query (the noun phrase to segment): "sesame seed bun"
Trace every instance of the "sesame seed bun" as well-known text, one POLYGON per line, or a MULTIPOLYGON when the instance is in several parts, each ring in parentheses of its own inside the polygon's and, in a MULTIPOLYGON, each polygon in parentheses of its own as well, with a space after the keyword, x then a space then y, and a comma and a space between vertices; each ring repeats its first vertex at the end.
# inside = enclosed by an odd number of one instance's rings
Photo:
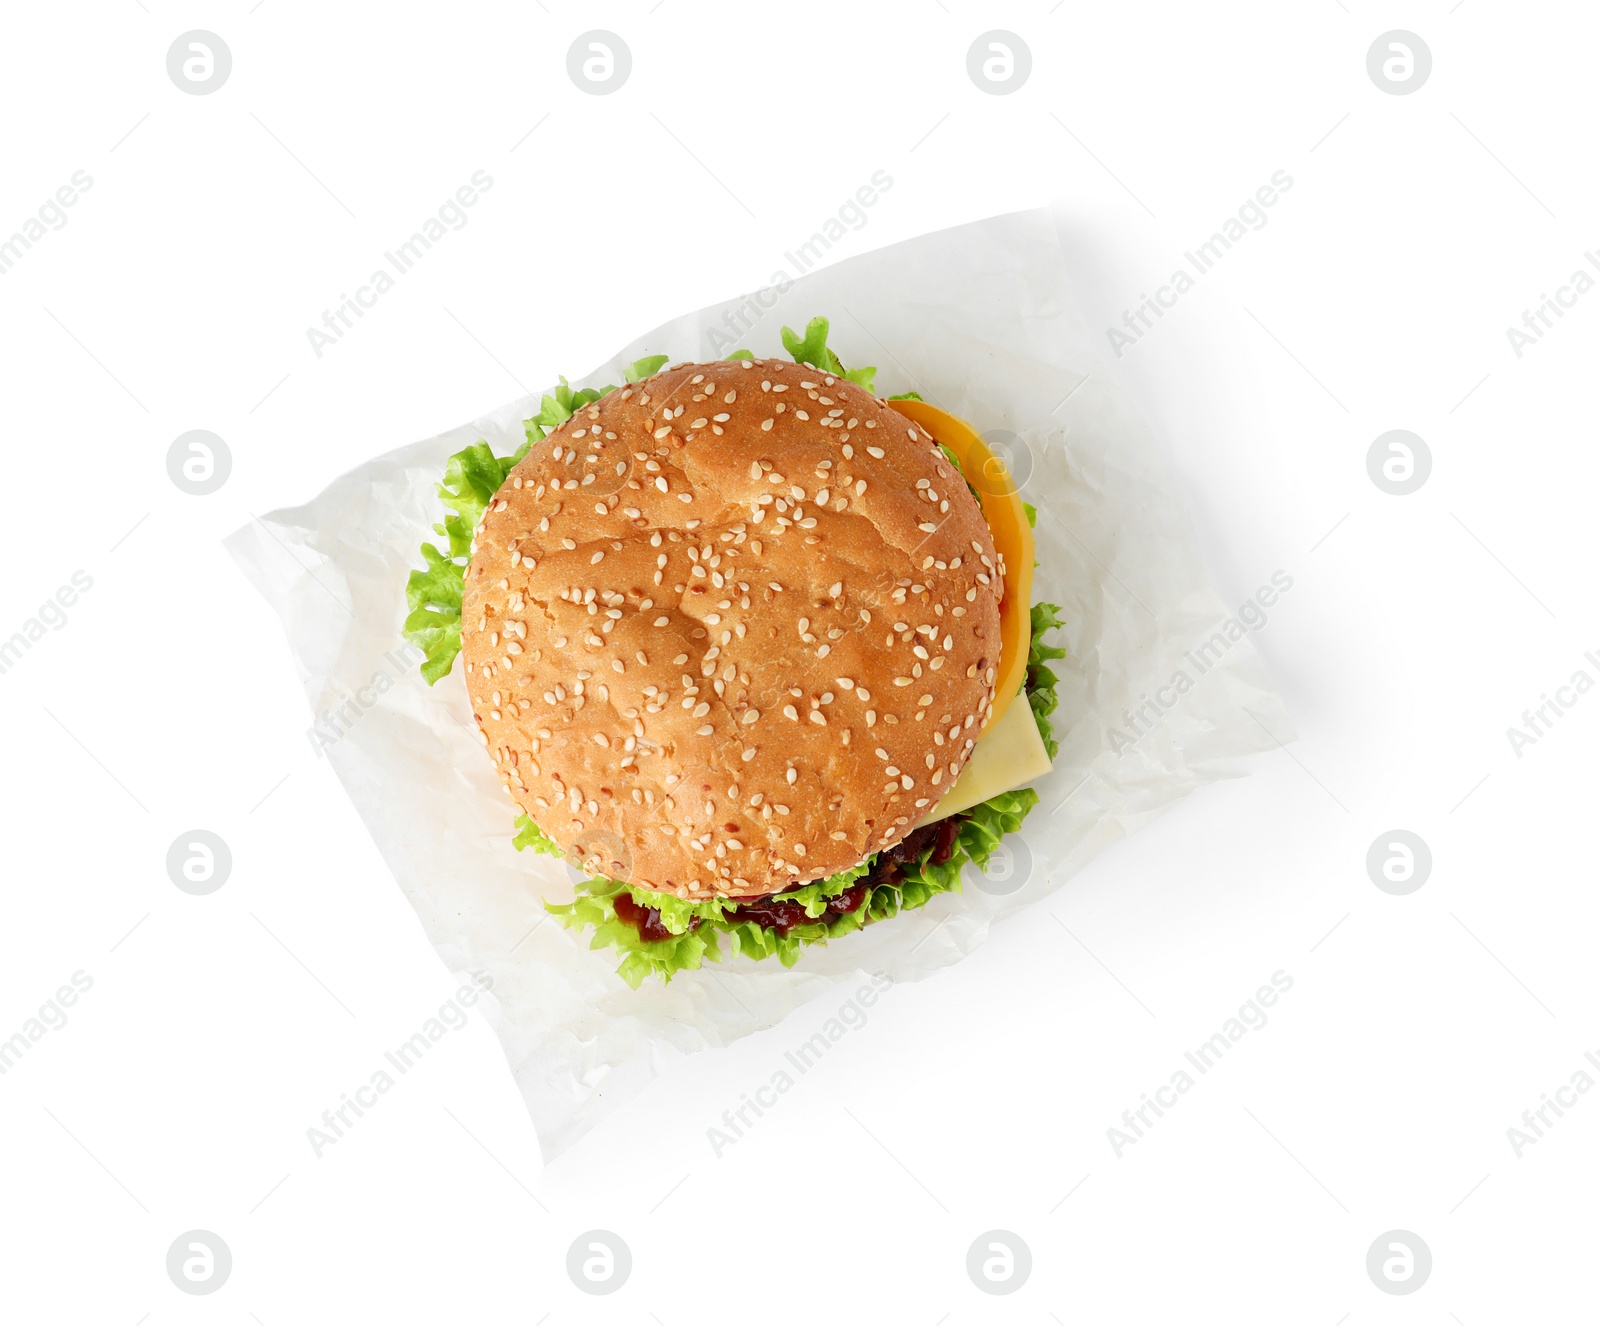
POLYGON ((685 898, 762 896, 836 873, 897 842, 929 811, 963 768, 994 698, 1004 571, 986 524, 961 475, 923 430, 852 383, 801 364, 760 360, 679 365, 590 404, 526 453, 484 513, 466 575, 462 651, 475 719, 510 796, 564 851, 593 872, 685 898))

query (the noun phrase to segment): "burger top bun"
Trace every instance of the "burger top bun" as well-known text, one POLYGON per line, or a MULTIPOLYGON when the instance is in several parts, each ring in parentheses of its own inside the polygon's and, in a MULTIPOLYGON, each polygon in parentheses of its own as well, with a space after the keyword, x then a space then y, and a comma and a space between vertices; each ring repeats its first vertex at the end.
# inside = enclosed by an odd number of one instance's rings
POLYGON ((927 433, 852 383, 803 364, 758 360, 679 365, 587 405, 524 455, 485 512, 466 574, 461 648, 476 724, 510 796, 571 858, 593 873, 685 898, 762 896, 834 874, 899 841, 935 804, 963 768, 994 697, 1004 571, 977 502, 927 433))

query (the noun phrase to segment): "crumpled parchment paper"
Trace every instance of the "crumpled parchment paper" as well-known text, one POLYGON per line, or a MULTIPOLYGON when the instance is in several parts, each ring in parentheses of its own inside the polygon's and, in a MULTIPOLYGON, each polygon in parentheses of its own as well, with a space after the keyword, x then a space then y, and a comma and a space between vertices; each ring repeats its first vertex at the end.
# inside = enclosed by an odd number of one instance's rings
POLYGON ((1063 604, 1056 766, 1037 786, 1042 800, 987 880, 969 866, 965 891, 805 954, 793 970, 737 957, 633 992, 613 973, 618 958, 544 916, 542 898, 570 895, 566 866, 511 847, 513 810, 474 734, 460 668, 430 690, 401 636, 405 580, 443 511, 434 490, 449 454, 482 437, 503 455, 518 446, 537 401, 528 397, 447 433, 391 451, 338 478, 306 506, 273 512, 228 538, 231 555, 280 615, 316 721, 317 738, 442 959, 453 973, 485 972, 493 985, 481 1004, 501 1038, 549 1161, 652 1080, 669 1058, 725 1045, 778 1022, 802 1004, 869 971, 912 982, 970 954, 995 922, 1051 893, 1098 852, 1205 782, 1246 772, 1255 758, 1293 735, 1248 634, 1261 615, 1221 604, 1210 587, 1189 520, 1143 421, 1106 377, 1075 314, 1050 210, 1010 214, 904 242, 683 317, 639 337, 575 386, 622 381, 622 366, 650 352, 678 361, 723 358, 736 347, 781 356, 780 327, 828 315, 831 345, 847 365, 877 364, 880 395, 912 389, 1008 445, 1024 496, 1039 507, 1034 597, 1063 604))

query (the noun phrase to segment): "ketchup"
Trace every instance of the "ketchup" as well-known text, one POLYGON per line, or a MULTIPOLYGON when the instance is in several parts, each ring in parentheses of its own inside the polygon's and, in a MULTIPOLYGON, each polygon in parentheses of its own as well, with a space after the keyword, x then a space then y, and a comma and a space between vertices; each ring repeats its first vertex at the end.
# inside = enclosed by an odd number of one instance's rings
POLYGON ((809 917, 803 904, 797 900, 756 899, 741 903, 728 915, 736 922, 754 921, 766 928, 774 930, 781 936, 785 936, 796 926, 812 922, 828 924, 845 914, 853 913, 864 904, 871 886, 863 880, 850 885, 843 893, 829 899, 826 910, 818 917, 809 917))
MULTIPOLYGON (((661 942, 675 937, 662 922, 659 909, 645 907, 635 901, 626 890, 621 890, 612 899, 614 909, 619 918, 634 925, 643 940, 650 942, 661 942)), ((693 917, 690 924, 690 931, 698 927, 702 918, 693 917)))

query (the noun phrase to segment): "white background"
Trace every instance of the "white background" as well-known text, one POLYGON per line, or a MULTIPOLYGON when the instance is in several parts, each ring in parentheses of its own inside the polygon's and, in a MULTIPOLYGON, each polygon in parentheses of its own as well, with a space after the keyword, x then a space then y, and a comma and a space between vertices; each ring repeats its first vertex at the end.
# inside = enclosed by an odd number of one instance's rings
POLYGON ((94 585, 0 681, 6 789, 0 1038, 18 1030, 78 970, 94 986, 0 1078, 4 1317, 33 1321, 685 1321, 757 1314, 765 1320, 1496 1322, 1591 1313, 1600 1093, 1585 1095, 1519 1157, 1506 1132, 1599 1053, 1591 692, 1519 759, 1505 732, 1596 653, 1593 377, 1600 295, 1578 304, 1519 359, 1505 333, 1600 245, 1593 153, 1595 15, 1580 4, 1407 3, 751 5, 332 6, 126 3, 8 8, 0 51, 0 241, 81 169, 94 186, 0 281, 1 403, 13 555, 0 589, 0 638, 82 569, 94 585), (1279 169, 1293 189, 1114 369, 1170 449, 1223 600, 1237 603, 1280 569, 1295 581, 1258 641, 1302 736, 1252 779, 1213 786, 1099 860, 953 970, 891 994, 739 1142, 716 1157, 706 1135, 831 1009, 679 1066, 546 1169, 495 1037, 476 1015, 318 1159, 305 1134, 450 995, 452 986, 305 730, 309 719, 276 624, 224 555, 220 537, 270 507, 303 501, 351 464, 587 368, 665 317, 759 285, 878 169, 894 183, 834 257, 1003 211, 1064 199, 1087 322, 1114 324, 1279 169), (495 181, 469 218, 320 359, 305 334, 478 169, 495 181), (1119 1158, 1106 1134, 1278 970, 1294 986, 1227 1058, 1119 1158), (584 1296, 564 1273, 567 1246, 592 1227, 627 1240, 633 1275, 612 1297, 584 1296), (185 1297, 164 1272, 168 1245, 197 1227, 228 1242, 234 1271, 214 1297, 185 1297), (235 468, 214 496, 186 496, 166 477, 167 446, 195 427, 226 438, 235 468), (1009 1298, 979 1294, 964 1269, 973 1238, 998 1227, 1028 1242, 1033 1275, 1009 1298), (232 846, 232 876, 209 897, 178 892, 164 868, 169 843, 202 826, 232 846), (1381 1294, 1364 1270, 1368 1245, 1393 1228, 1427 1241, 1434 1271, 1412 1297, 1381 1294), (1434 464, 1420 492, 1394 498, 1367 478, 1367 447, 1394 427, 1422 435, 1434 464), (1396 827, 1427 839, 1433 874, 1409 897, 1379 892, 1364 866, 1369 844, 1396 827), (596 27, 626 40, 633 75, 614 95, 585 95, 566 75, 568 45, 596 27), (220 91, 187 96, 167 77, 167 47, 194 27, 224 38, 234 67, 220 91), (1024 39, 1033 73, 1014 95, 986 95, 966 74, 967 47, 992 27, 1024 39), (1389 96, 1367 76, 1368 46, 1396 27, 1426 40, 1434 69, 1419 92, 1389 96))

